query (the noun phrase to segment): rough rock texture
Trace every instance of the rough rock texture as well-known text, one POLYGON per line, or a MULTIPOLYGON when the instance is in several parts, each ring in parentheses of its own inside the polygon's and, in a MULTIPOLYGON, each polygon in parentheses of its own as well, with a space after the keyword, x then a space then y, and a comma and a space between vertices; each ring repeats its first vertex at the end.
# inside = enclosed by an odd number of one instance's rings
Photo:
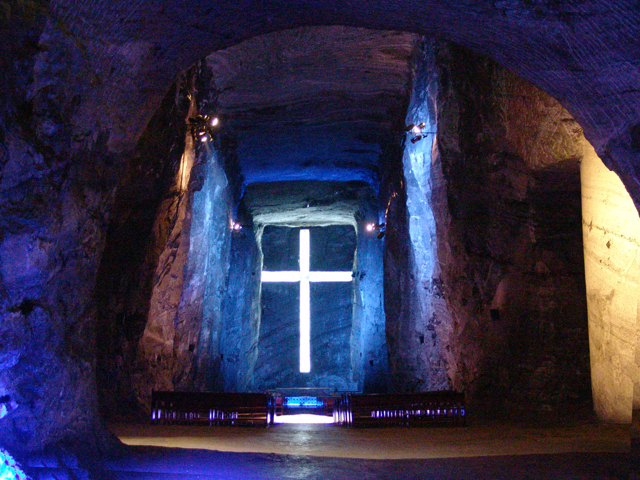
POLYGON ((261 257, 255 230, 245 230, 232 236, 229 278, 222 313, 223 324, 220 345, 220 357, 223 380, 223 390, 227 392, 247 392, 254 391, 254 369, 256 364, 260 317, 261 257))
POLYGON ((138 344, 146 325, 153 288, 153 278, 160 256, 176 226, 179 206, 185 202, 180 184, 183 165, 181 161, 185 146, 185 123, 190 103, 187 98, 193 75, 192 71, 168 93, 162 106, 152 120, 132 156, 131 168, 126 170, 119 184, 97 280, 96 295, 98 310, 97 351, 97 378, 101 412, 110 417, 129 414, 137 410, 131 366, 136 359, 138 344))
MULTIPOLYGON (((585 129, 587 137, 601 154, 608 147, 606 162, 615 166, 636 201, 639 197, 633 134, 639 122, 640 91, 638 87, 640 13, 634 0, 626 0, 613 3, 603 0, 586 0, 579 3, 510 1, 476 3, 460 0, 449 2, 402 0, 391 3, 380 0, 353 4, 330 0, 301 3, 289 0, 275 4, 254 2, 250 0, 216 2, 175 0, 168 4, 153 2, 134 3, 118 0, 98 4, 74 0, 56 0, 49 3, 50 25, 74 41, 69 57, 87 69, 73 69, 79 74, 68 79, 70 89, 83 93, 76 108, 78 124, 89 128, 100 123, 109 134, 109 146, 118 150, 134 143, 178 73, 209 53, 261 34, 307 25, 342 25, 434 35, 453 41, 490 56, 561 101, 585 129), (107 112, 99 110, 106 105, 116 106, 107 112)), ((51 49, 48 60, 54 62, 55 52, 51 49)))
POLYGON ((119 184, 105 252, 103 256, 96 294, 100 313, 98 369, 102 412, 111 417, 147 411, 151 390, 196 389, 214 388, 222 384, 217 349, 220 341, 222 300, 225 294, 229 261, 231 202, 231 189, 217 152, 207 145, 194 142, 186 127, 187 118, 194 115, 203 99, 194 93, 207 70, 191 69, 168 94, 163 105, 148 128, 119 184))
POLYGON ((434 323, 452 387, 467 390, 473 403, 489 414, 501 408, 516 410, 560 410, 590 404, 587 322, 582 251, 579 161, 582 155, 582 129, 558 102, 488 59, 474 55, 460 47, 448 46, 438 49, 436 58, 439 80, 437 102, 438 135, 432 194, 438 240, 439 277, 450 316, 434 323))
POLYGON ((432 202, 432 186, 433 142, 437 128, 436 113, 437 77, 433 47, 431 43, 423 41, 414 59, 414 77, 411 100, 408 110, 406 124, 413 125, 425 124, 421 131, 422 139, 412 142, 417 136, 408 132, 403 139, 403 175, 389 199, 386 215, 387 229, 387 240, 385 306, 387 310, 389 342, 391 346, 392 383, 395 391, 423 391, 451 389, 451 382, 447 375, 447 366, 444 358, 442 341, 435 330, 438 325, 449 322, 448 310, 443 299, 437 254, 437 234, 432 202), (394 207, 399 200, 399 193, 406 196, 406 207, 394 207))
POLYGON ((631 422, 632 408, 637 412, 640 408, 640 366, 637 355, 640 330, 640 305, 638 301, 640 289, 640 219, 632 201, 617 175, 606 168, 588 143, 584 141, 584 154, 581 167, 584 249, 587 295, 589 310, 589 335, 591 358, 593 400, 596 412, 601 419, 621 423, 631 422))
POLYGON ((420 382, 416 375, 404 361, 406 357, 405 345, 403 340, 411 336, 411 299, 410 295, 412 282, 410 267, 410 259, 411 255, 408 229, 407 200, 402 167, 402 151, 399 145, 389 147, 382 162, 383 170, 380 197, 387 200, 381 203, 381 207, 386 204, 386 208, 381 212, 379 224, 385 223, 383 276, 384 308, 386 321, 385 328, 388 345, 389 365, 389 387, 390 391, 410 392, 419 390, 420 382))
MULTIPOLYGON (((154 277, 154 284, 146 326, 139 344, 136 371, 136 393, 141 404, 148 407, 151 390, 195 390, 220 388, 223 382, 220 370, 220 335, 222 328, 222 303, 227 284, 231 237, 230 221, 232 209, 231 194, 226 176, 215 150, 201 149, 191 174, 187 174, 181 204, 176 211, 177 220, 159 260, 154 277)), ((185 172, 189 171, 189 138, 183 160, 185 172)))
POLYGON ((359 218, 377 222, 377 214, 374 218, 370 212, 377 209, 376 193, 372 186, 362 182, 297 181, 295 182, 275 182, 251 184, 246 187, 242 201, 250 217, 250 222, 260 225, 302 226, 342 224, 354 224, 359 218))
MULTIPOLYGON (((180 0, 153 2, 54 0, 50 2, 4 2, 0 24, 0 92, 1 224, 0 253, 2 284, 0 303, 3 337, 0 394, 9 394, 20 406, 0 422, 0 438, 28 449, 67 439, 88 441, 98 429, 94 375, 96 316, 92 298, 116 188, 132 151, 178 75, 205 55, 258 35, 301 26, 343 25, 438 35, 490 56, 558 99, 584 127, 586 136, 607 166, 615 168, 637 207, 640 203, 638 128, 640 104, 640 14, 635 0, 564 2, 517 1, 475 2, 460 0, 447 2, 403 0, 350 3, 333 0, 272 2, 180 0)), ((386 175, 394 189, 384 190, 394 216, 405 217, 402 178, 386 175)), ((520 167, 514 167, 507 158, 509 188, 519 194, 520 167)), ((463 294, 468 302, 493 288, 473 279, 479 288, 463 294)), ((393 243, 397 259, 410 258, 410 243, 393 243)), ((554 275, 555 258, 542 263, 554 275)), ((381 146, 382 159, 387 162, 390 146, 381 146)), ((328 168, 322 176, 335 178, 336 170, 328 168)), ((531 378, 544 380, 546 367, 531 378)), ((472 254, 483 246, 467 242, 472 254)), ((545 268, 533 276, 541 283, 545 268)), ((409 237, 398 223, 398 236, 409 237)), ((509 211, 520 212, 518 201, 509 211)), ((300 149, 306 138, 298 138, 300 149)), ((547 327, 540 321, 540 333, 547 327)))
POLYGON ((106 148, 106 138, 99 129, 81 134, 70 123, 81 93, 70 87, 83 61, 73 54, 73 43, 36 14, 27 18, 8 33, 4 20, 1 27, 3 57, 0 118, 1 167, 0 194, 0 273, 2 286, 0 290, 1 339, 0 352, 0 394, 9 395, 18 407, 0 422, 0 437, 7 448, 36 449, 58 442, 77 443, 82 438, 87 448, 102 448, 105 438, 98 419, 95 380, 95 350, 96 312, 92 297, 120 163, 115 155, 106 148))
POLYGON ((389 386, 389 362, 383 287, 384 280, 383 265, 383 256, 384 242, 377 238, 377 232, 367 232, 366 225, 372 222, 377 223, 378 212, 372 209, 366 210, 357 225, 357 245, 354 281, 353 318, 354 323, 351 340, 352 362, 352 371, 359 390, 365 393, 386 393, 389 386))
POLYGON ((406 33, 337 27, 303 28, 256 37, 229 48, 211 54, 205 59, 213 75, 211 89, 217 93, 214 108, 225 120, 225 130, 237 136, 237 154, 245 184, 279 181, 319 180, 328 181, 361 181, 377 187, 381 144, 397 130, 397 122, 403 116, 410 72, 409 63, 418 36, 406 33))

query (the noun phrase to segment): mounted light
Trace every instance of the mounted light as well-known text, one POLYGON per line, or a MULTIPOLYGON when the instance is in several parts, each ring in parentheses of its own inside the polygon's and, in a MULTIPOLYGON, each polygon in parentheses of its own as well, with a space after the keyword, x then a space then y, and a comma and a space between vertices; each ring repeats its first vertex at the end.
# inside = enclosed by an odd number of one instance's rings
POLYGON ((197 115, 193 117, 188 118, 188 127, 194 140, 198 140, 198 136, 202 142, 207 142, 209 139, 214 137, 215 127, 219 127, 220 121, 218 117, 206 115, 197 115))
POLYGON ((429 134, 434 134, 437 132, 425 132, 423 131, 426 126, 426 122, 422 122, 418 124, 410 124, 406 126, 406 132, 412 134, 411 142, 415 144, 417 142, 425 138, 429 134))
POLYGON ((383 238, 385 234, 386 228, 384 227, 386 227, 385 223, 378 224, 376 223, 368 223, 365 227, 365 232, 373 234, 374 232, 378 232, 376 236, 379 239, 383 238))
POLYGON ((418 124, 409 124, 405 127, 407 132, 412 131, 419 133, 421 130, 425 128, 426 124, 425 122, 422 122, 418 124))

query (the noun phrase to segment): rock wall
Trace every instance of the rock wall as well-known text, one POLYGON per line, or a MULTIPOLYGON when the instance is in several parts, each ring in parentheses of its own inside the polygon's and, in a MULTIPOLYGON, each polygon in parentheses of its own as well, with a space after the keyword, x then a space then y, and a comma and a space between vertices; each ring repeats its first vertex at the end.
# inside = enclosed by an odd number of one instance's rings
MULTIPOLYGON (((186 390, 221 389, 223 384, 220 362, 220 337, 222 329, 222 303, 227 287, 231 238, 230 222, 233 210, 232 196, 226 176, 216 151, 201 145, 196 156, 188 136, 179 180, 182 190, 175 213, 176 217, 166 245, 160 256, 154 277, 154 283, 146 325, 139 343, 136 363, 135 388, 138 400, 142 406, 148 408, 151 390, 186 390)), ((159 221, 166 216, 162 212, 159 221)))
POLYGON ((453 45, 438 44, 434 49, 427 44, 423 49, 416 72, 415 88, 407 122, 427 122, 426 131, 438 130, 435 148, 431 151, 432 135, 404 148, 407 228, 395 223, 392 238, 401 237, 405 249, 394 257, 405 265, 388 265, 386 276, 395 278, 403 295, 404 321, 390 330, 393 343, 392 364, 400 362, 404 378, 395 384, 405 390, 451 388, 465 391, 476 414, 493 414, 524 409, 546 411, 589 406, 589 362, 583 261, 581 256, 579 163, 582 153, 582 131, 573 118, 554 100, 490 60, 453 45))
POLYGON ((357 223, 357 240, 355 274, 354 280, 353 325, 351 341, 352 367, 355 382, 362 393, 386 393, 389 387, 389 361, 386 334, 386 321, 384 309, 383 274, 383 241, 377 238, 377 232, 367 232, 366 224, 379 222, 378 212, 369 207, 363 212, 363 220, 357 223))
POLYGON ((153 287, 154 273, 158 265, 159 258, 179 220, 177 213, 180 205, 185 203, 179 183, 185 146, 186 121, 190 103, 187 98, 192 86, 194 71, 183 75, 178 83, 171 88, 162 105, 148 126, 135 151, 131 156, 130 164, 119 183, 96 285, 96 297, 98 309, 97 338, 97 380, 101 414, 111 418, 135 413, 139 406, 134 394, 133 373, 131 366, 136 359, 138 344, 146 324, 153 287))
POLYGON ((254 374, 257 358, 261 308, 260 304, 261 288, 261 255, 256 237, 256 231, 246 227, 242 232, 236 233, 232 237, 230 266, 228 286, 224 300, 223 326, 220 345, 220 360, 222 365, 223 389, 227 392, 247 392, 256 391, 254 384, 254 374))
POLYGON ((185 271, 185 281, 176 318, 175 359, 174 387, 178 390, 221 390, 223 383, 220 360, 220 343, 222 328, 223 301, 226 295, 230 262, 231 228, 233 205, 231 189, 217 152, 206 150, 207 162, 196 174, 198 178, 192 202, 189 247, 189 258, 185 271))
MULTIPOLYGON (((406 125, 426 125, 421 129, 419 141, 415 133, 409 132, 403 137, 403 184, 406 190, 406 233, 408 240, 404 261, 407 279, 404 295, 407 308, 401 331, 395 340, 398 362, 396 375, 401 375, 402 381, 396 381, 397 388, 406 391, 431 391, 451 388, 451 379, 447 377, 447 365, 440 325, 450 323, 450 317, 443 298, 439 273, 436 224, 432 205, 434 168, 434 141, 437 128, 436 110, 437 80, 434 49, 432 42, 423 41, 414 58, 414 75, 411 98, 406 119, 406 125)), ((394 224, 387 229, 397 228, 394 224)))
POLYGON ((98 371, 102 413, 110 417, 147 412, 151 390, 183 390, 222 388, 218 348, 222 326, 222 303, 226 290, 230 243, 230 221, 233 208, 231 190, 216 146, 194 141, 186 127, 187 119, 206 105, 206 99, 194 94, 206 73, 199 65, 185 74, 171 90, 143 136, 120 183, 105 252, 102 261, 96 294, 100 306, 98 371))
POLYGON ((640 309, 638 299, 640 291, 640 220, 633 202, 618 176, 606 168, 586 140, 581 168, 583 227, 587 301, 589 309, 589 330, 592 389, 595 410, 601 420, 623 423, 631 422, 632 408, 637 411, 640 407, 639 391, 640 377, 640 366, 638 362, 638 349, 640 309))
MULTIPOLYGON (((113 194, 124 158, 106 148, 107 135, 104 129, 78 116, 78 105, 87 87, 72 89, 74 79, 86 66, 72 39, 58 30, 37 11, 10 24, 0 22, 2 41, 2 79, 0 87, 0 198, 0 396, 9 395, 16 408, 0 421, 0 437, 5 448, 32 450, 63 442, 89 449, 111 444, 98 419, 95 371, 96 311, 92 293, 104 244, 113 194)), ((13 15, 21 16, 17 7, 13 15)))
POLYGON ((439 252, 445 295, 453 320, 442 333, 451 339, 446 355, 453 385, 468 391, 475 402, 488 413, 503 408, 511 410, 566 410, 589 405, 589 370, 583 259, 581 255, 579 163, 583 138, 581 128, 558 102, 491 61, 452 46, 439 49, 438 144, 442 174, 447 196, 434 199, 439 235, 439 252))
POLYGON ((380 204, 385 206, 380 223, 385 223, 383 267, 384 271, 383 283, 384 299, 384 309, 386 321, 385 330, 388 349, 389 373, 389 391, 394 392, 409 392, 418 391, 423 383, 424 372, 416 372, 415 363, 406 362, 413 351, 409 345, 414 335, 412 323, 412 273, 410 269, 411 251, 408 228, 407 199, 401 161, 403 152, 398 148, 389 147, 382 161, 383 170, 380 196, 381 200, 380 204))

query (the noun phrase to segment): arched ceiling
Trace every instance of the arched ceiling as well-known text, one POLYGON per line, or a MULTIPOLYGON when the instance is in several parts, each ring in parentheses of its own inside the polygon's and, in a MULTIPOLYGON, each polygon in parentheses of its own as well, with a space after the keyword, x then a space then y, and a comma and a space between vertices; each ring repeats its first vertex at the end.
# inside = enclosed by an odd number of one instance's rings
POLYGON ((640 206, 640 139, 640 9, 636 0, 562 2, 542 0, 442 1, 432 0, 371 0, 364 2, 337 0, 298 1, 200 0, 160 2, 149 0, 52 0, 47 7, 51 17, 41 38, 43 82, 60 83, 73 111, 73 136, 80 137, 98 129, 108 140, 107 144, 112 151, 125 151, 133 146, 177 74, 208 54, 263 34, 302 26, 339 25, 410 32, 444 38, 490 56, 555 97, 575 116, 604 160, 620 174, 636 203, 640 206), (73 59, 73 68, 52 69, 46 66, 58 55, 73 59))
MULTIPOLYGON (((110 0, 53 0, 51 6, 59 23, 65 26, 96 60, 114 59, 103 66, 113 69, 99 72, 112 80, 127 74, 139 75, 144 88, 164 92, 177 73, 211 52, 265 33, 307 25, 344 25, 376 29, 404 31, 443 37, 490 56, 562 101, 592 134, 592 140, 605 139, 630 120, 637 120, 640 93, 637 89, 640 72, 640 11, 636 1, 585 0, 578 2, 552 2, 536 0, 469 1, 372 0, 365 2, 330 0, 301 1, 291 0, 258 2, 247 0, 174 0, 170 2, 110 0), (603 116, 588 115, 590 110, 603 111, 603 116), (608 114, 601 108, 606 98, 608 114)), ((110 81, 113 96, 130 84, 110 81)))

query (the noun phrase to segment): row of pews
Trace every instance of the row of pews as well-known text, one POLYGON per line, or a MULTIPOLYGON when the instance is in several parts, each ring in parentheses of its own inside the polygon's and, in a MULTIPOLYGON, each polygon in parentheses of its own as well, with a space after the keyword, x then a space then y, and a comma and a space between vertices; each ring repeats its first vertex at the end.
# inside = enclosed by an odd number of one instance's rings
POLYGON ((276 405, 275 398, 270 393, 222 393, 200 392, 152 392, 152 423, 171 424, 207 425, 211 426, 230 425, 268 426, 274 424, 276 413, 276 405))
POLYGON ((466 426, 465 398, 463 393, 449 391, 401 394, 373 394, 363 395, 343 394, 340 398, 335 400, 333 409, 334 423, 345 426, 354 427, 380 426, 391 425, 414 426, 466 426))
MULTIPOLYGON (((446 391, 403 394, 357 394, 349 393, 321 399, 324 406, 331 405, 335 424, 352 427, 396 425, 411 426, 460 426, 466 424, 465 398, 463 393, 446 391)), ((220 393, 198 392, 152 392, 152 422, 164 424, 215 425, 240 425, 269 426, 275 423, 276 415, 281 415, 286 409, 286 398, 273 393, 220 393)), ((324 408, 322 410, 330 416, 331 412, 324 408)))

